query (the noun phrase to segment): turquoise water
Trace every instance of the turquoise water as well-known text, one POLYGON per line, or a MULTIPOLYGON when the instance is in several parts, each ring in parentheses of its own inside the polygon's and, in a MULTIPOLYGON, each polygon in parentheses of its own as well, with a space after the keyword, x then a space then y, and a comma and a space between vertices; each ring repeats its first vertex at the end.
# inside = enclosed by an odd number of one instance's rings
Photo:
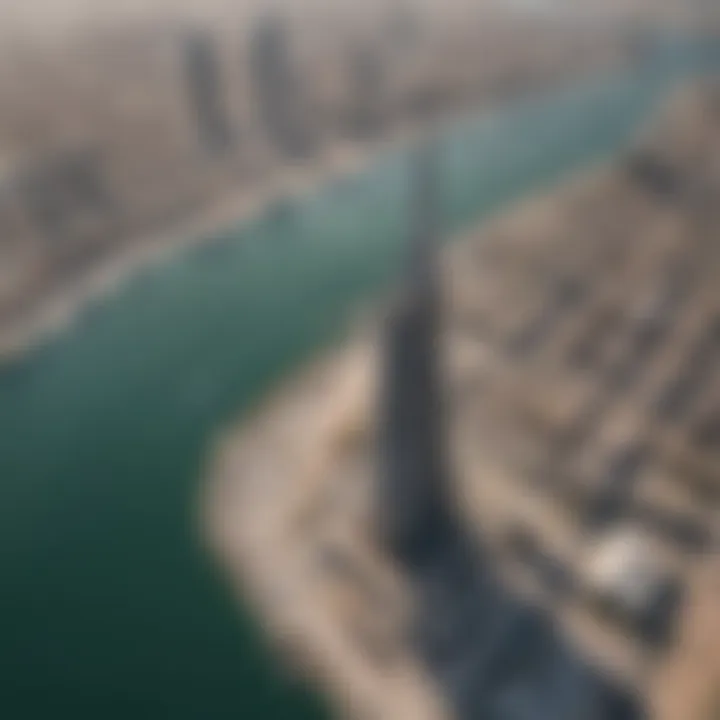
MULTIPOLYGON (((0 608, 0 713, 6 718, 142 719, 323 718, 321 703, 276 673, 252 619, 241 613, 197 543, 193 512, 200 470, 209 437, 227 421, 252 404, 302 357, 335 338, 358 303, 391 280, 399 268, 406 231, 407 158, 401 151, 381 157, 368 171, 308 195, 289 214, 264 216, 225 232, 212 243, 180 252, 167 263, 138 273, 116 293, 87 311, 75 327, 0 376, 0 550, 2 577, 0 608)), ((685 49, 663 55, 623 77, 596 78, 582 86, 525 101, 446 128, 443 142, 444 200, 448 226, 457 231, 506 203, 618 149, 679 78, 696 67, 700 54, 685 49)))

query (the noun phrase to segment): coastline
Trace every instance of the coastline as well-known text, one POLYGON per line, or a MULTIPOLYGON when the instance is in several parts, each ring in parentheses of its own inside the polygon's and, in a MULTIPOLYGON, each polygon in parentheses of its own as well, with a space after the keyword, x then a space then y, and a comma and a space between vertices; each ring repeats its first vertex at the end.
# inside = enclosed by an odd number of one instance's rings
MULTIPOLYGON (((110 294, 135 273, 156 263, 162 263, 171 255, 199 245, 210 244, 225 230, 239 226, 260 214, 275 201, 301 196, 334 180, 340 180, 362 172, 387 150, 399 150, 427 131, 428 123, 422 120, 401 123, 388 134, 380 138, 364 140, 340 140, 331 144, 315 159, 302 166, 282 165, 272 169, 267 180, 256 183, 241 181, 214 200, 204 202, 185 219, 170 222, 164 229, 132 235, 120 250, 98 260, 96 265, 80 277, 67 280, 30 303, 27 309, 20 312, 18 317, 0 326, 0 368, 19 360, 35 347, 42 345, 72 326, 85 309, 110 294)), ((532 100, 546 92, 564 93, 582 85, 576 77, 574 82, 533 88, 517 97, 479 107, 462 107, 445 113, 439 123, 442 128, 486 115, 490 118, 496 111, 532 100)), ((583 80, 597 82, 606 76, 601 71, 598 78, 594 72, 583 80)))
POLYGON ((71 326, 85 309, 113 292, 138 271, 165 261, 173 254, 198 245, 213 243, 221 231, 246 222, 280 198, 297 196, 334 179, 346 177, 360 171, 372 161, 384 144, 396 146, 408 138, 406 133, 405 138, 395 137, 374 144, 344 143, 329 149, 316 165, 303 168, 282 168, 270 179, 252 188, 242 184, 223 194, 222 198, 206 204, 193 218, 170 224, 166 229, 147 235, 134 236, 121 251, 101 260, 81 278, 69 280, 56 289, 44 294, 16 319, 0 329, 0 368, 22 358, 32 348, 45 343, 71 326))
MULTIPOLYGON (((335 587, 319 569, 304 571, 327 544, 348 551, 373 589, 386 597, 386 612, 398 628, 411 618, 412 602, 404 580, 368 536, 371 513, 370 474, 361 469, 348 503, 337 500, 333 485, 346 469, 354 479, 353 457, 365 453, 372 438, 379 322, 375 313, 351 326, 341 344, 323 350, 296 368, 259 403, 221 429, 207 451, 198 496, 200 535, 240 602, 247 606, 266 630, 266 638, 279 666, 317 690, 342 716, 405 717, 434 720, 450 717, 434 680, 407 649, 398 649, 397 665, 387 672, 368 655, 350 628, 365 625, 364 600, 354 587, 335 587), (283 446, 283 454, 271 449, 283 446)), ((552 228, 560 209, 612 182, 614 165, 609 161, 520 201, 480 227, 472 227, 442 249, 441 261, 446 279, 464 271, 480 241, 507 236, 532 242, 538 239, 537 228, 552 228)), ((507 470, 488 459, 482 472, 495 479, 481 496, 495 507, 522 507, 522 512, 536 512, 537 500, 526 498, 521 502, 505 489, 507 470)), ((462 345, 448 357, 450 375, 458 382, 477 372, 478 355, 462 345)), ((377 642, 403 645, 382 623, 377 642)), ((476 498, 463 484, 462 491, 468 493, 468 518, 475 519, 476 498)), ((551 516, 562 539, 567 520, 560 512, 551 516)), ((447 282, 446 303, 451 307, 458 304, 453 283, 447 282)))

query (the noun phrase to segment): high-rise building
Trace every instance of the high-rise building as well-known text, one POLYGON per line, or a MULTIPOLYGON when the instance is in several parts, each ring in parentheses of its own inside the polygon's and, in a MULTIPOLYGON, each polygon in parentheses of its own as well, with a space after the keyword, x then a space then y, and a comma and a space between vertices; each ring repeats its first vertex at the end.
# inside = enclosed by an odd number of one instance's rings
POLYGON ((351 52, 348 64, 348 83, 350 90, 350 106, 347 120, 348 128, 352 135, 359 137, 375 136, 381 129, 387 114, 385 106, 386 102, 384 60, 379 49, 369 44, 361 44, 351 52))
POLYGON ((406 560, 415 559, 446 525, 449 505, 445 497, 447 468, 444 452, 437 328, 440 303, 434 244, 439 227, 435 170, 434 148, 424 148, 417 158, 417 186, 413 199, 413 240, 409 262, 409 273, 397 304, 393 310, 386 329, 380 426, 379 503, 381 532, 393 553, 406 560))
POLYGON ((250 69, 260 120, 272 143, 281 154, 292 157, 304 157, 312 154, 315 144, 308 117, 307 100, 302 94, 290 50, 290 41, 287 28, 283 21, 275 15, 268 15, 260 20, 251 38, 250 47, 250 69))
POLYGON ((388 549, 406 575, 418 608, 412 637, 422 661, 443 692, 455 716, 461 720, 577 720, 634 720, 642 715, 632 696, 610 683, 586 663, 564 639, 549 615, 516 599, 496 577, 490 557, 486 557, 462 526, 451 505, 450 476, 445 450, 438 343, 440 314, 439 283, 434 247, 439 233, 438 164, 435 148, 424 148, 419 157, 414 204, 414 226, 407 287, 390 319, 385 342, 383 399, 381 408, 378 507, 381 535, 388 549))
POLYGON ((193 31, 184 39, 184 62, 190 108, 195 118, 199 142, 205 152, 211 156, 218 156, 230 150, 234 140, 224 96, 220 65, 216 45, 211 35, 201 31, 193 31))

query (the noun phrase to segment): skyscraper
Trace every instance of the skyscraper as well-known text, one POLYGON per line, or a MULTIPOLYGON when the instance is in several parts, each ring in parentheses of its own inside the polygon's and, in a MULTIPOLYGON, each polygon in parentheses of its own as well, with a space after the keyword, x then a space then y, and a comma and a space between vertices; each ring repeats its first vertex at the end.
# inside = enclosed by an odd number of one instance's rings
POLYGON ((456 718, 467 720, 638 720, 642 715, 632 696, 593 670, 564 638, 548 614, 515 598, 496 577, 491 557, 481 550, 453 512, 443 419, 439 346, 440 299, 436 252, 440 226, 438 150, 432 143, 418 153, 413 198, 413 232, 405 290, 389 319, 384 346, 377 499, 381 539, 405 574, 415 600, 416 612, 412 640, 423 663, 443 692, 456 718))
POLYGON ((190 108, 195 118, 199 142, 206 153, 211 156, 218 156, 228 151, 233 143, 233 137, 222 88, 221 72, 216 49, 212 36, 202 31, 194 31, 186 36, 184 43, 184 59, 190 108))
POLYGON ((314 148, 314 140, 307 115, 307 99, 302 96, 296 71, 290 51, 290 42, 287 28, 281 19, 273 14, 261 18, 250 41, 250 69, 260 120, 271 141, 280 153, 292 157, 304 157, 311 154, 314 148))
POLYGON ((415 560, 448 524, 448 503, 446 497, 447 472, 444 447, 437 331, 440 307, 439 287, 435 259, 435 243, 440 224, 436 184, 436 149, 431 145, 422 149, 415 160, 417 179, 412 198, 413 224, 407 277, 399 299, 388 321, 385 338, 380 430, 379 507, 381 532, 393 553, 405 560, 415 560))

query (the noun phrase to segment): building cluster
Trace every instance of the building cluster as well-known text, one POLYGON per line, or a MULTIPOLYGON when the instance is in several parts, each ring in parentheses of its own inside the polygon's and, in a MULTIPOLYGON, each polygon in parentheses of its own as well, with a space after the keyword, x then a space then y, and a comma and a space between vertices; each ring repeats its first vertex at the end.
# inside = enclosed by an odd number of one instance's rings
POLYGON ((431 152, 420 159, 413 219, 415 230, 405 278, 376 345, 364 338, 305 374, 220 446, 208 494, 209 539, 241 594, 267 623, 268 634, 293 669, 322 684, 332 702, 348 717, 481 718, 715 718, 718 705, 718 519, 720 511, 719 328, 718 145, 720 118, 717 89, 706 87, 682 97, 645 140, 613 165, 508 215, 436 260, 433 246, 440 232, 431 152))
POLYGON ((9 42, 3 47, 0 80, 0 323, 22 316, 35 301, 166 224, 199 215, 208 202, 277 177, 291 164, 315 162, 340 143, 364 143, 400 132, 433 112, 453 113, 488 104, 626 60, 631 54, 627 33, 615 25, 567 27, 562 21, 509 13, 428 15, 397 6, 384 12, 302 13, 259 16, 234 29, 227 23, 130 23, 55 39, 9 42))
POLYGON ((495 557, 503 557, 507 574, 562 609, 561 617, 604 664, 642 688, 656 717, 707 717, 720 667, 712 661, 705 666, 682 635, 696 633, 695 607, 717 602, 717 588, 699 590, 704 574, 717 572, 719 476, 718 295, 715 280, 718 265, 717 197, 720 192, 716 138, 720 129, 716 89, 708 88, 684 97, 649 138, 614 168, 571 189, 559 199, 541 202, 498 225, 465 252, 454 267, 448 340, 457 362, 452 403, 463 467, 478 468, 468 502, 471 516, 494 538, 495 557), (480 467, 504 488, 488 506, 480 467))

